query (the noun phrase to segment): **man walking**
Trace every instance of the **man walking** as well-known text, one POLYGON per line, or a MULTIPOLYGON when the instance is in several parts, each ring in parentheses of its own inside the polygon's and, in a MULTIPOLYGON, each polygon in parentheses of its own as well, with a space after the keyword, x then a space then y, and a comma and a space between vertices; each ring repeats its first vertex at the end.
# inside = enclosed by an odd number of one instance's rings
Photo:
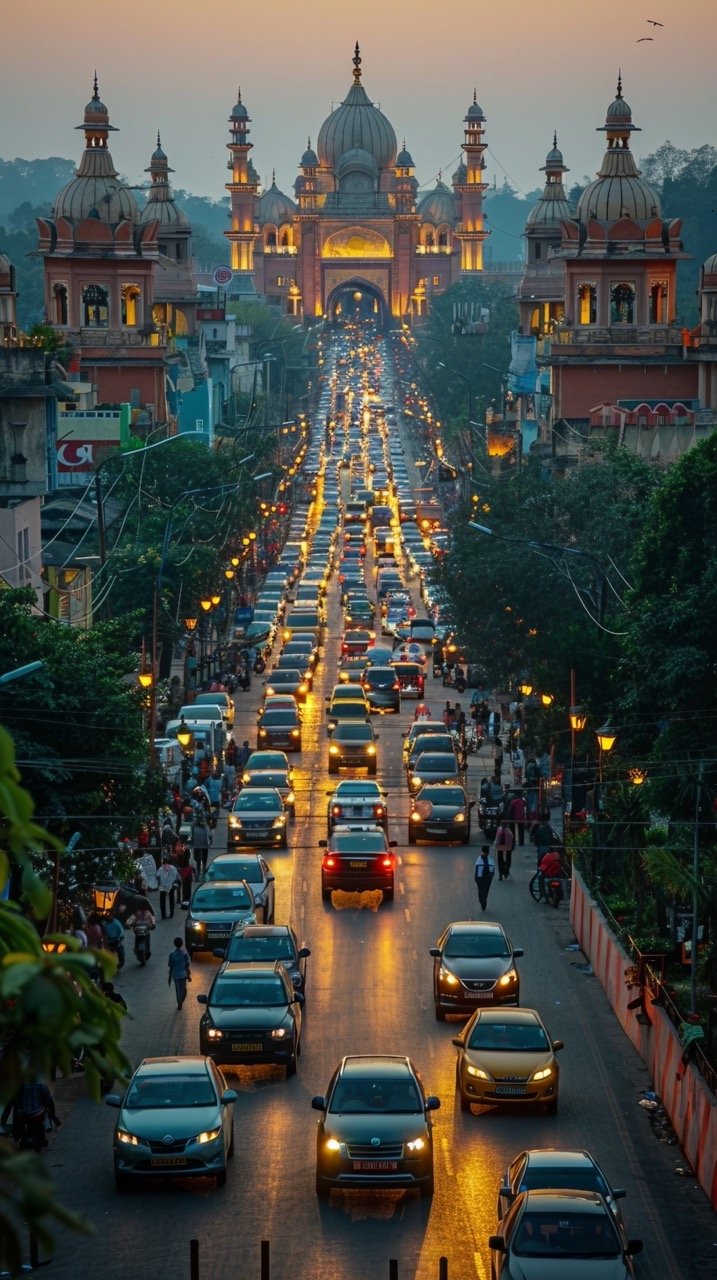
POLYGON ((485 912, 491 885, 495 874, 495 863, 490 854, 490 849, 489 845, 483 845, 475 866, 474 876, 476 881, 479 901, 481 908, 485 912))
POLYGON ((175 894, 180 882, 177 868, 170 862, 169 855, 165 853, 160 867, 157 873, 161 919, 166 919, 168 914, 171 919, 174 914, 175 894), (169 906, 169 913, 166 912, 169 906))
POLYGON ((495 846, 497 855, 499 878, 502 881, 510 878, 513 844, 514 844, 513 835, 506 819, 502 819, 495 838, 495 846))
POLYGON ((206 873, 210 838, 210 833, 204 813, 197 813, 192 824, 192 843, 193 853, 198 879, 203 879, 206 873))
POLYGON ((237 754, 236 767, 240 778, 246 764, 251 754, 251 749, 248 740, 244 740, 237 754))
POLYGON ((516 832, 519 847, 523 847, 525 839, 525 829, 527 817, 527 806, 525 798, 521 790, 511 801, 508 815, 511 825, 511 829, 515 840, 516 832))
POLYGON ((549 820, 549 815, 544 813, 541 817, 539 824, 534 828, 533 835, 533 841, 536 847, 537 866, 539 867, 542 860, 546 854, 555 843, 555 838, 549 820))
POLYGON ((168 965, 169 976, 168 986, 174 981, 177 1003, 177 1008, 181 1011, 187 994, 187 983, 191 981, 191 967, 189 954, 184 948, 181 937, 175 937, 174 942, 174 950, 169 954, 168 965))

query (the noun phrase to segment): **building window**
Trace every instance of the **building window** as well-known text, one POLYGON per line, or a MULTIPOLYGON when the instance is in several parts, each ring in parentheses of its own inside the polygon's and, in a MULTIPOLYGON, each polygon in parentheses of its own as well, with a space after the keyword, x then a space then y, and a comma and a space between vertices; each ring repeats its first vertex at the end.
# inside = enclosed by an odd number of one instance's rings
POLYGON ((135 327, 139 322, 139 300, 141 295, 141 291, 138 285, 130 283, 124 283, 121 289, 121 321, 124 326, 131 327, 135 327))
POLYGON ((434 275, 432 279, 432 282, 433 286, 439 286, 440 284, 440 277, 436 275, 434 275))
POLYGON ((83 327, 100 327, 105 328, 109 326, 109 289, 105 286, 94 284, 82 287, 82 321, 83 327))
POLYGON ((57 282, 53 287, 54 315, 54 324, 65 326, 68 324, 68 288, 66 283, 62 282, 57 282))
POLYGON ((447 233, 445 231, 441 231, 438 236, 438 245, 443 248, 447 247, 448 241, 447 233))
POLYGON ((635 324, 635 306, 636 288, 634 283, 622 281, 611 283, 610 294, 610 324, 635 324))
POLYGON ((578 303, 577 308, 579 325, 591 325, 596 323, 597 311, 597 285, 593 282, 583 282, 578 285, 578 303))
POLYGON ((281 244, 283 248, 289 247, 290 243, 290 239, 288 231, 284 231, 281 238, 281 244))
POLYGON ((540 243, 536 242, 534 246, 534 256, 535 260, 539 260, 542 255, 542 247, 540 243))
POLYGON ((266 248, 276 248, 277 244, 277 235, 275 231, 268 231, 266 238, 266 248))
POLYGON ((649 324, 666 324, 668 319, 668 286, 666 280, 654 280, 650 282, 649 307, 649 324))
POLYGON ((426 235, 426 239, 425 242, 427 247, 434 247, 434 237, 433 232, 429 231, 426 235))

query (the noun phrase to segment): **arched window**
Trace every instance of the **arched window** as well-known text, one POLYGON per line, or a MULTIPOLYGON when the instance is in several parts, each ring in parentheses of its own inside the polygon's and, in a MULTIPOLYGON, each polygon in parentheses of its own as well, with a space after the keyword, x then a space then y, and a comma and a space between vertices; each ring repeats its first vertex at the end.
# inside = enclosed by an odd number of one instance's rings
POLYGON ((610 324, 635 324, 635 298, 636 292, 635 283, 622 281, 611 284, 610 293, 610 324))
POLYGON ((290 239, 288 231, 285 230, 282 235, 281 240, 281 247, 285 248, 289 247, 290 243, 290 239))
POLYGON ((596 323, 597 305, 597 285, 593 282, 582 282, 578 285, 577 304, 578 324, 583 325, 591 325, 596 323))
POLYGON ((96 284, 83 286, 82 293, 82 321, 83 327, 98 327, 105 328, 109 326, 109 290, 107 286, 96 284))
POLYGON ((124 326, 135 327, 140 323, 140 305, 141 291, 138 285, 134 283, 124 283, 121 289, 121 321, 124 326))
POLYGON ((443 248, 447 247, 448 243, 448 237, 446 231, 443 230, 438 233, 438 246, 443 248))
POLYGON ((269 230, 266 236, 266 248, 276 248, 277 244, 277 235, 275 230, 269 230))
POLYGON ((429 230, 426 234, 425 242, 426 246, 431 248, 435 245, 434 235, 433 231, 429 230))
POLYGON ((62 282, 57 282, 53 287, 53 298, 54 304, 53 313, 53 323, 64 326, 68 324, 68 289, 66 283, 62 282))
POLYGON ((668 285, 666 280, 652 280, 650 284, 649 305, 649 324, 667 324, 668 285))

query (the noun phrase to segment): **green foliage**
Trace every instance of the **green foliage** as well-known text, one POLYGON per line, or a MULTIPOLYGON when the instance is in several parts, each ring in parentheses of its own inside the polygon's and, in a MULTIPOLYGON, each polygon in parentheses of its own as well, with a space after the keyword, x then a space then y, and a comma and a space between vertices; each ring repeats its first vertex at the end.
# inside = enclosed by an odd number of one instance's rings
MULTIPOLYGON (((92 979, 97 966, 108 977, 116 965, 110 954, 82 952, 75 938, 54 934, 52 940, 65 943, 64 953, 44 952, 36 926, 14 901, 0 901, 0 1045, 3 1069, 0 1073, 0 1108, 12 1101, 22 1083, 50 1078, 55 1069, 67 1074, 73 1059, 84 1053, 85 1081, 94 1100, 99 1100, 101 1078, 123 1077, 130 1066, 120 1048, 122 1011, 106 998, 92 979)), ((20 1271, 26 1227, 30 1223, 43 1247, 51 1248, 53 1220, 83 1231, 88 1226, 58 1203, 50 1174, 39 1155, 15 1152, 7 1140, 0 1143, 0 1266, 16 1276, 20 1271)), ((42 847, 61 857, 62 845, 34 821, 32 799, 20 785, 12 738, 0 727, 0 890, 4 889, 12 872, 20 873, 23 899, 29 911, 37 920, 47 914, 48 892, 33 872, 32 857, 42 847)))

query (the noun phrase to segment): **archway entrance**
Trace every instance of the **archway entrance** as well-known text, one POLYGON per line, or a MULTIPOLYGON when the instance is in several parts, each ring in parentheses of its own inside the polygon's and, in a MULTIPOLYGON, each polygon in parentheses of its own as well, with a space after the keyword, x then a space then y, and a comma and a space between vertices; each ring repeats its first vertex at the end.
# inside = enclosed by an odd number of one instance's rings
POLYGON ((332 290, 327 298, 326 313, 329 323, 335 324, 350 321, 362 321, 373 320, 379 328, 387 328, 389 323, 389 311, 382 291, 374 285, 357 277, 341 283, 332 290))

